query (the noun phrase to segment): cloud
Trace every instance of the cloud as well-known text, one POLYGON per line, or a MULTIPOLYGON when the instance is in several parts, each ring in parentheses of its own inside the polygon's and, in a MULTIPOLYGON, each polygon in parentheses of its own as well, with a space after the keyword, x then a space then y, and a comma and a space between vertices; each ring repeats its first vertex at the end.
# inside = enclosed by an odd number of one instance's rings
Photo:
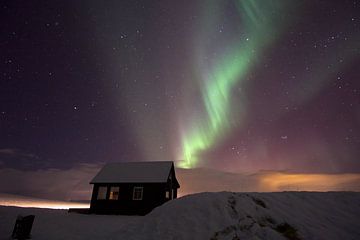
POLYGON ((72 168, 64 170, 58 169, 42 169, 29 171, 10 168, 6 168, 0 169, 0 192, 41 198, 62 200, 83 199, 89 199, 91 195, 91 187, 89 183, 92 177, 96 174, 100 167, 100 165, 80 164, 72 168))
POLYGON ((44 169, 49 167, 50 166, 57 166, 63 162, 57 161, 52 160, 54 159, 44 158, 39 156, 35 154, 27 152, 23 150, 15 148, 2 148, 4 149, 0 149, 0 168, 12 168, 16 169, 29 170, 44 169))
POLYGON ((6 148, 4 149, 0 149, 0 154, 14 154, 16 151, 16 149, 6 148))
POLYGON ((177 174, 181 187, 180 194, 183 195, 194 193, 207 191, 211 192, 222 191, 245 192, 267 192, 290 191, 360 191, 360 173, 354 173, 330 174, 295 173, 284 171, 261 171, 254 174, 233 173, 223 172, 211 169, 177 169, 177 174))
MULTIPOLYGON (((200 168, 196 169, 176 169, 177 177, 181 186, 179 190, 179 196, 201 192, 231 191, 236 192, 265 192, 288 191, 360 191, 360 174, 309 174, 274 171, 263 171, 253 174, 233 173, 223 172, 212 169, 200 168)), ((40 198, 62 200, 87 200, 91 198, 92 187, 89 183, 99 170, 103 164, 79 164, 70 169, 63 170, 57 169, 44 169, 28 171, 9 168, 0 169, 0 192, 40 198)))
POLYGON ((26 153, 19 149, 13 148, 3 148, 5 149, 0 149, 0 155, 6 155, 16 157, 20 156, 23 157, 36 158, 40 158, 34 154, 28 153, 26 153))

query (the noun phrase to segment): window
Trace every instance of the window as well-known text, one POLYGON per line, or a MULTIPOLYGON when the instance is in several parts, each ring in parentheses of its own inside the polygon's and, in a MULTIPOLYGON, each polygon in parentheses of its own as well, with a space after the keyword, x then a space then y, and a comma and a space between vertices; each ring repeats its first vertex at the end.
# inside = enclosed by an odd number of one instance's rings
POLYGON ((172 190, 167 190, 165 193, 165 198, 168 199, 174 199, 175 194, 174 189, 170 189, 172 190))
POLYGON ((101 186, 98 188, 98 192, 97 199, 100 200, 105 200, 106 198, 107 191, 107 187, 105 186, 101 186))
POLYGON ((133 200, 142 200, 143 198, 143 187, 134 187, 133 192, 133 200))
POLYGON ((110 200, 118 200, 119 196, 119 187, 112 186, 110 189, 109 201, 110 200))

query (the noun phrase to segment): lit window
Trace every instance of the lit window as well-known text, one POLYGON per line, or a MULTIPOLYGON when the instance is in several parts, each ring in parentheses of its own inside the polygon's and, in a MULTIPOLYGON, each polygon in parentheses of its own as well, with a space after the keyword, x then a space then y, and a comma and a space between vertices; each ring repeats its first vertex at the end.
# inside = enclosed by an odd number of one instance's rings
POLYGON ((98 192, 97 199, 100 200, 105 200, 106 198, 107 191, 107 187, 105 186, 100 186, 98 190, 98 192))
POLYGON ((134 187, 133 192, 133 200, 142 200, 143 198, 143 187, 134 187))
POLYGON ((109 200, 118 200, 119 196, 119 187, 114 187, 114 186, 110 188, 110 191, 109 200))
POLYGON ((170 199, 170 192, 168 191, 166 191, 166 199, 170 199))

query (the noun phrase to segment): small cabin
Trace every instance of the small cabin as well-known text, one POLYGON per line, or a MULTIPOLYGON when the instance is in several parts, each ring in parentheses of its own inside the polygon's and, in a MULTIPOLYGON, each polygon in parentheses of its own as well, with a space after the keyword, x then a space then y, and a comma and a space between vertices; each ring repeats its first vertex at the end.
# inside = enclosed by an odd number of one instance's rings
POLYGON ((177 198, 177 190, 180 186, 176 178, 173 161, 158 161, 156 162, 122 162, 106 164, 91 181, 90 184, 93 184, 93 190, 90 207, 90 213, 102 214, 145 215, 158 206, 170 200, 177 198))

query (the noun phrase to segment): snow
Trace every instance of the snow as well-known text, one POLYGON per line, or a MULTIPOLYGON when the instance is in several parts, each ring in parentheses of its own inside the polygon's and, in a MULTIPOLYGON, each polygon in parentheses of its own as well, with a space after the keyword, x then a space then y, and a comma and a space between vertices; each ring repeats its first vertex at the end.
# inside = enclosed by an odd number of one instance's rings
POLYGON ((139 182, 143 183, 145 182, 150 183, 167 182, 168 177, 171 169, 174 163, 170 161, 154 161, 152 162, 124 162, 110 163, 105 165, 96 176, 92 179, 91 183, 139 183, 139 182))
POLYGON ((145 217, 131 216, 120 216, 88 215, 69 213, 63 210, 57 210, 28 208, 0 207, 0 235, 0 239, 9 239, 17 214, 25 215, 32 214, 36 215, 32 232, 32 239, 135 239, 139 240, 146 239, 265 239, 330 239, 360 239, 360 193, 356 192, 289 192, 267 193, 245 193, 219 192, 217 193, 201 193, 182 197, 169 202, 155 209, 145 217), (283 234, 288 234, 288 238, 283 234))

